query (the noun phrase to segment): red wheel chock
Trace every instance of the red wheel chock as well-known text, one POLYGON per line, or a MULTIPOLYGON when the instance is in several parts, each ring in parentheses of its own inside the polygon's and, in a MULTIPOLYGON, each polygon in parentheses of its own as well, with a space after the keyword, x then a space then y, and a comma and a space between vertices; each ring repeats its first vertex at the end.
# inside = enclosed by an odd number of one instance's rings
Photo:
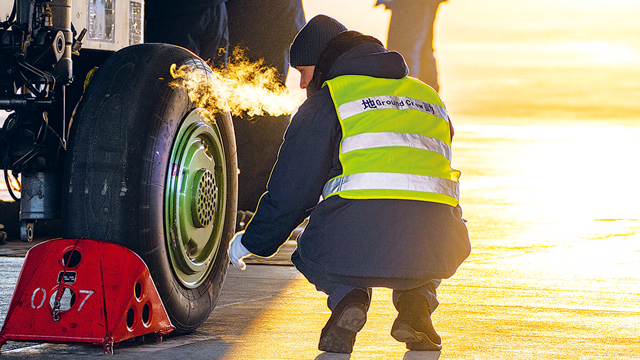
POLYGON ((45 242, 31 248, 25 259, 0 336, 0 347, 8 340, 21 341, 71 343, 89 343, 103 346, 105 353, 113 354, 113 344, 147 334, 165 335, 174 330, 148 270, 142 259, 132 251, 120 245, 91 239, 60 239, 45 242))

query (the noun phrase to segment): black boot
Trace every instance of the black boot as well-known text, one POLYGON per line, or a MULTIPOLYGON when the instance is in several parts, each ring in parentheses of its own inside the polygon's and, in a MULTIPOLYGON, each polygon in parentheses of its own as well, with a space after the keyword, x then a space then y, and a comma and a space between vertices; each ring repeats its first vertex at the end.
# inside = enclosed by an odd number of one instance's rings
POLYGON ((368 293, 359 289, 355 289, 351 291, 341 300, 333 311, 331 316, 322 331, 318 347, 322 351, 336 353, 352 353, 357 332, 361 330, 366 322, 367 313, 370 301, 368 293))
POLYGON ((437 351, 442 349, 441 338, 436 332, 431 321, 429 304, 426 298, 420 294, 411 292, 405 293, 400 296, 396 307, 399 312, 398 316, 393 325, 391 331, 391 335, 398 341, 406 343, 406 348, 412 350, 437 351))

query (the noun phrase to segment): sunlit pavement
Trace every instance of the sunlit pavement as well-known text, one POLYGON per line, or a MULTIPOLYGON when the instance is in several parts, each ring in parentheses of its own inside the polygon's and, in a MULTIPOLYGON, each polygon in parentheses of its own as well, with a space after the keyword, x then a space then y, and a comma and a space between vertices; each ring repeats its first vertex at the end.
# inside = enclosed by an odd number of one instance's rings
MULTIPOLYGON (((617 179, 616 186, 607 188, 624 197, 596 195, 591 189, 606 187, 609 177, 591 170, 600 161, 608 160, 614 170, 624 168, 624 158, 612 159, 592 147, 593 137, 628 140, 630 145, 640 143, 640 128, 610 128, 585 126, 579 140, 574 137, 575 128, 463 126, 457 129, 455 166, 463 170, 463 206, 474 248, 473 252, 454 277, 443 282, 439 290, 441 304, 432 318, 443 339, 443 351, 434 353, 408 351, 388 334, 396 313, 391 304, 389 290, 376 289, 367 324, 358 336, 353 355, 349 356, 322 353, 317 350, 318 335, 329 316, 325 296, 317 291, 291 266, 249 265, 246 272, 231 268, 218 305, 209 319, 195 334, 167 339, 160 343, 124 343, 114 350, 119 358, 139 358, 147 355, 157 358, 230 359, 602 359, 640 359, 640 245, 637 189, 632 189, 634 179, 617 179), (574 155, 585 155, 584 164, 575 164, 574 155), (551 155, 561 148, 564 155, 556 158, 551 155), (554 137, 539 137, 550 130, 554 131, 554 137), (548 182, 556 187, 539 185, 548 182)), ((100 347, 72 345, 38 345, 10 342, 2 350, 2 357, 80 358, 103 355, 100 347)), ((0 258, 1 293, 0 302, 3 319, 22 258, 0 258)))

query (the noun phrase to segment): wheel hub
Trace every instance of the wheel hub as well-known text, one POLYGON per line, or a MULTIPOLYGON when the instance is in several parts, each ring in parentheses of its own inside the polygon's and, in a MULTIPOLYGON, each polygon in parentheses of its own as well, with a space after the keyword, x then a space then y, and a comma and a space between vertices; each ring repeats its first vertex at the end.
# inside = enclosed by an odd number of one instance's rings
POLYGON ((209 274, 219 251, 224 224, 226 201, 226 180, 227 172, 222 137, 212 114, 205 109, 194 109, 186 116, 179 129, 172 147, 165 193, 165 228, 167 240, 167 247, 175 275, 185 287, 196 288, 209 274))

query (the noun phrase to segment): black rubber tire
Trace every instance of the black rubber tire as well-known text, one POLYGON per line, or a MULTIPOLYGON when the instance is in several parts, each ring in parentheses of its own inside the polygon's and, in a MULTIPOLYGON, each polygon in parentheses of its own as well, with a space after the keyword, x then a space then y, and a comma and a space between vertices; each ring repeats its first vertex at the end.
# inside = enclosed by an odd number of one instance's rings
POLYGON ((214 116, 223 141, 226 164, 226 203, 220 244, 207 277, 196 287, 185 287, 175 275, 167 248, 172 240, 166 231, 165 190, 172 146, 182 122, 194 107, 183 89, 170 87, 171 76, 169 72, 171 64, 180 65, 188 61, 209 69, 206 64, 194 54, 180 47, 163 44, 144 44, 127 47, 110 56, 98 69, 90 82, 74 116, 70 138, 70 147, 65 162, 63 210, 63 236, 69 238, 85 237, 121 244, 136 252, 146 263, 172 322, 178 333, 192 332, 208 318, 218 299, 229 263, 227 248, 235 229, 237 196, 237 163, 235 139, 231 118, 228 113, 214 116))

